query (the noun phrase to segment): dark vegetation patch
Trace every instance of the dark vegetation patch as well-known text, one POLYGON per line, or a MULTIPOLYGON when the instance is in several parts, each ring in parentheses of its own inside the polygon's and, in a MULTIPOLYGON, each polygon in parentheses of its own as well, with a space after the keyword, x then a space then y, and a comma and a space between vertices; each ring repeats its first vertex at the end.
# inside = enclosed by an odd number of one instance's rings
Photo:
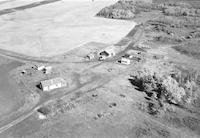
POLYGON ((180 42, 182 42, 182 40, 178 38, 165 36, 157 36, 153 38, 153 42, 157 43, 158 44, 176 44, 180 42))
POLYGON ((184 127, 182 120, 178 115, 166 114, 163 118, 166 122, 173 126, 173 127, 178 128, 184 127))
POLYGON ((167 130, 155 125, 156 124, 150 124, 152 123, 145 122, 144 124, 136 126, 133 129, 132 127, 132 131, 135 133, 135 137, 139 138, 150 137, 154 137, 165 138, 169 138, 171 136, 169 131, 167 131, 167 130))
POLYGON ((171 16, 173 15, 169 16, 163 15, 164 16, 159 16, 161 17, 148 21, 155 22, 161 24, 166 25, 172 28, 195 28, 200 27, 200 18, 195 16, 196 17, 182 16, 171 16))
POLYGON ((119 0, 118 2, 110 6, 103 8, 98 14, 97 12, 97 16, 100 16, 108 18, 121 19, 132 19, 136 17, 135 15, 137 15, 141 13, 155 11, 161 11, 164 15, 169 16, 191 16, 193 17, 200 16, 200 10, 197 8, 188 3, 180 2, 170 2, 166 1, 161 3, 159 2, 153 2, 146 0, 133 1, 131 0, 130 1, 126 0, 119 0))
POLYGON ((136 86, 136 89, 146 94, 146 102, 138 104, 138 108, 141 110, 146 112, 151 115, 158 116, 156 115, 161 115, 166 112, 174 112, 175 108, 173 107, 183 108, 181 109, 186 109, 192 106, 194 107, 194 103, 197 102, 195 106, 198 106, 197 98, 198 100, 200 96, 198 93, 199 93, 199 85, 197 84, 198 80, 199 73, 197 71, 193 70, 177 68, 177 71, 174 71, 174 73, 164 74, 166 75, 159 76, 155 74, 153 75, 140 73, 139 75, 132 76, 129 80, 132 85, 136 86))
POLYGON ((184 125, 190 129, 191 130, 196 132, 198 132, 196 133, 200 135, 200 120, 196 118, 192 117, 191 117, 187 116, 189 117, 184 117, 183 120, 184 125))
POLYGON ((200 110, 200 97, 197 97, 197 98, 193 100, 192 104, 195 108, 199 108, 200 110))
POLYGON ((133 128, 135 132, 135 136, 138 138, 145 137, 151 137, 152 135, 152 133, 150 129, 149 128, 141 127, 138 126, 138 127, 133 128))
POLYGON ((178 46, 174 46, 173 48, 179 52, 181 53, 197 59, 200 59, 200 40, 196 41, 189 42, 185 44, 178 46))
POLYGON ((193 8, 200 8, 200 1, 198 0, 175 0, 177 1, 171 0, 153 0, 153 3, 167 3, 165 2, 170 3, 175 3, 173 2, 180 3, 186 3, 190 4, 193 8))
POLYGON ((159 130, 156 130, 156 131, 160 137, 167 138, 171 137, 170 136, 170 133, 167 131, 163 129, 159 130))
POLYGON ((178 2, 169 2, 171 3, 167 3, 161 4, 163 14, 168 16, 170 15, 173 16, 198 16, 200 15, 200 11, 199 9, 193 8, 193 6, 188 3, 178 2))
POLYGON ((37 111, 43 114, 44 115, 48 115, 51 111, 49 108, 45 107, 42 107, 37 110, 37 111))
POLYGON ((104 18, 121 19, 131 19, 135 18, 135 15, 139 14, 141 12, 150 12, 151 10, 157 8, 152 4, 147 2, 141 1, 137 1, 119 0, 118 2, 108 7, 103 8, 98 14, 97 12, 97 16, 106 17, 104 18))
POLYGON ((128 2, 122 1, 118 1, 118 2, 113 5, 112 5, 108 7, 103 8, 98 14, 97 12, 97 16, 101 16, 107 18, 122 19, 130 19, 134 18, 136 10, 135 12, 135 10, 134 5, 133 7, 134 3, 133 1, 128 2))

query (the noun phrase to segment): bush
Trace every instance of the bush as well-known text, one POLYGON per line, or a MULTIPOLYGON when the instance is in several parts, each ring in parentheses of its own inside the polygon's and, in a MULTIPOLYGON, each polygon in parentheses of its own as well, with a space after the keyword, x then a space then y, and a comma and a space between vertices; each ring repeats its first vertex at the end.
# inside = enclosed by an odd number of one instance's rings
POLYGON ((164 86, 165 91, 164 93, 167 99, 168 100, 169 100, 173 103, 181 103, 183 99, 183 98, 186 94, 186 93, 183 87, 179 87, 179 83, 174 79, 170 77, 167 77, 167 78, 163 80, 162 85, 163 88, 164 86))
POLYGON ((48 115, 51 111, 49 108, 45 107, 42 107, 37 110, 37 111, 43 114, 44 115, 48 115))

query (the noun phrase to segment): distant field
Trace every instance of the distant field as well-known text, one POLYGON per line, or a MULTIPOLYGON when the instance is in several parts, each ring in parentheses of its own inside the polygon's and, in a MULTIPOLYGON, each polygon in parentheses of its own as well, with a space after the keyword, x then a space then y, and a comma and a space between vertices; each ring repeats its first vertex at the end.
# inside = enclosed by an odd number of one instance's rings
POLYGON ((200 0, 153 0, 154 3, 158 3, 169 2, 185 2, 191 4, 193 6, 198 8, 199 6, 200 8, 200 0))

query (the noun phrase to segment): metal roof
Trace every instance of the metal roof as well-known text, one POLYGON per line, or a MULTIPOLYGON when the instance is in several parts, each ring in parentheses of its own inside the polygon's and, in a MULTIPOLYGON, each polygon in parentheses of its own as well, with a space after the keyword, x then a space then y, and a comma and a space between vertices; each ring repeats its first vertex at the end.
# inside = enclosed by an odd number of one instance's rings
POLYGON ((62 78, 59 77, 55 78, 47 80, 41 81, 41 83, 43 87, 48 86, 49 86, 60 83, 64 84, 67 82, 62 78))

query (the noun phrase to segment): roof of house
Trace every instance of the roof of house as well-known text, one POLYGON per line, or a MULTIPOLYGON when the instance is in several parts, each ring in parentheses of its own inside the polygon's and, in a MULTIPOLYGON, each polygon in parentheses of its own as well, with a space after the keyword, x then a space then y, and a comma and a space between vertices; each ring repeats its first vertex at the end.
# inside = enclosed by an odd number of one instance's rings
POLYGON ((128 61, 129 63, 130 59, 126 58, 121 58, 121 61, 128 61))
POLYGON ((57 77, 58 78, 54 78, 49 80, 41 81, 42 86, 44 87, 45 86, 49 86, 60 83, 66 83, 66 82, 63 78, 57 77))

